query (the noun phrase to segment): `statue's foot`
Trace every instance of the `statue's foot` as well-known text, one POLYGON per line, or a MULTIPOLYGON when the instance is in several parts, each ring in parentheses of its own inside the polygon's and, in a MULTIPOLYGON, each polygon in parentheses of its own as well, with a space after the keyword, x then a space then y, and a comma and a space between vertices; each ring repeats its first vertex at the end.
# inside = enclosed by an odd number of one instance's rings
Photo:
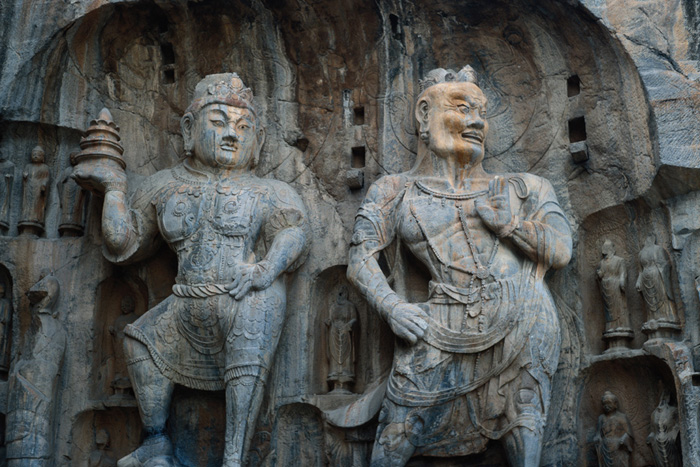
POLYGON ((118 461, 117 467, 150 467, 163 466, 172 467, 176 465, 173 459, 173 453, 172 444, 167 435, 163 434, 148 436, 141 445, 141 446, 131 453, 118 461))

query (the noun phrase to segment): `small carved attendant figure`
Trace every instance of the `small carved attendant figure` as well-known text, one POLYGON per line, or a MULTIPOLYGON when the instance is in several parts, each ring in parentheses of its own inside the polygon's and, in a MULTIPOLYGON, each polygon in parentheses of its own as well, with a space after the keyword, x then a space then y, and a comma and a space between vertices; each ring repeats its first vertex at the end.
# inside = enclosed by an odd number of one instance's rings
POLYGON ((354 368, 355 360, 354 335, 354 328, 357 322, 357 310, 353 303, 348 300, 348 291, 346 286, 340 286, 336 299, 330 308, 330 317, 326 322, 328 329, 328 350, 329 372, 327 380, 332 385, 334 393, 349 393, 349 387, 354 381, 355 377, 354 368))
POLYGON ((468 66, 458 72, 441 69, 431 71, 422 85, 415 112, 420 134, 416 164, 410 172, 382 177, 371 186, 357 215, 349 258, 348 277, 376 311, 385 319, 398 339, 372 455, 372 466, 402 466, 414 455, 453 457, 483 452, 491 440, 502 440, 510 465, 539 466, 553 377, 560 355, 560 331, 557 313, 543 276, 549 268, 564 268, 573 253, 570 227, 549 181, 527 173, 488 174, 482 167, 488 124, 486 117, 487 98, 477 84, 476 72, 468 66), (428 302, 412 303, 395 293, 377 262, 378 253, 398 238, 431 273, 428 302))
POLYGON ((615 255, 615 248, 611 240, 605 240, 602 248, 603 258, 596 273, 603 297, 606 324, 603 338, 608 340, 608 344, 611 349, 625 346, 625 340, 633 338, 633 332, 630 326, 625 291, 627 276, 624 260, 615 255))
POLYGON ((599 416, 598 423, 597 432, 594 440, 596 448, 600 467, 628 467, 630 454, 633 448, 633 437, 631 425, 626 415, 619 411, 619 402, 616 396, 607 390, 602 397, 602 405, 604 413, 599 416))
POLYGON ((44 162, 45 154, 42 146, 36 146, 31 153, 31 161, 25 167, 22 175, 23 179, 23 186, 22 207, 20 219, 18 226, 20 234, 40 235, 44 232, 45 211, 48 193, 50 178, 49 168, 44 162))
POLYGON ((0 372, 6 372, 9 370, 10 348, 10 337, 12 313, 11 302, 5 295, 6 291, 5 284, 0 281, 0 372))
POLYGON ((241 466, 245 462, 263 397, 264 389, 285 319, 286 293, 284 274, 295 269, 304 259, 309 236, 304 205, 291 186, 276 180, 258 178, 253 171, 265 137, 251 91, 234 72, 207 76, 195 87, 194 98, 181 121, 187 159, 173 168, 157 172, 142 182, 131 198, 127 197, 127 178, 119 151, 117 127, 104 109, 81 143, 83 150, 76 158, 75 177, 79 184, 104 195, 102 226, 106 258, 118 264, 136 261, 156 252, 162 238, 178 255, 178 272, 172 295, 125 328, 125 350, 129 373, 147 436, 140 447, 117 463, 122 467, 149 465, 174 465, 173 448, 165 429, 175 384, 201 390, 226 390, 225 466, 241 466), (97 148, 108 137, 112 152, 97 148))
POLYGON ((86 200, 87 196, 87 192, 75 182, 72 176, 75 163, 75 156, 78 152, 70 153, 70 165, 64 169, 57 184, 60 198, 61 211, 61 215, 58 228, 60 236, 74 237, 82 235, 84 230, 86 200))
POLYGON ((639 252, 639 258, 641 270, 636 283, 636 288, 643 296, 647 309, 647 321, 641 330, 652 335, 649 337, 669 337, 664 331, 671 332, 680 330, 679 322, 676 311, 671 280, 671 261, 667 251, 661 246, 657 244, 654 234, 647 236, 643 249, 639 252))
POLYGON ((109 455, 110 445, 110 436, 108 431, 104 429, 99 429, 95 434, 95 444, 97 448, 90 453, 89 467, 112 467, 116 466, 116 461, 113 457, 109 455))
POLYGON ((14 164, 10 161, 2 154, 0 154, 0 228, 6 232, 9 228, 10 216, 10 208, 13 188, 14 172, 15 168, 14 164))
POLYGON ((124 343, 125 335, 124 330, 127 325, 133 323, 136 319, 135 307, 136 305, 134 297, 130 295, 127 295, 122 298, 120 306, 121 313, 109 328, 109 332, 112 337, 112 347, 113 351, 112 370, 110 374, 112 378, 111 385, 116 395, 123 395, 127 389, 131 389, 131 383, 128 377, 127 371, 126 360, 124 353, 124 343))
POLYGON ((653 452, 657 467, 682 467, 682 459, 679 434, 680 430, 677 407, 670 405, 671 394, 664 389, 658 407, 652 412, 651 419, 651 432, 647 438, 647 442, 651 447, 653 452))
POLYGON ((14 367, 9 379, 7 425, 7 458, 9 467, 16 467, 28 465, 39 466, 55 465, 50 458, 55 454, 52 446, 54 435, 51 431, 53 415, 56 411, 54 405, 59 374, 62 365, 66 342, 66 331, 57 316, 58 312, 55 307, 59 294, 59 282, 53 275, 46 275, 27 292, 33 310, 31 333, 21 353, 21 357, 14 367))

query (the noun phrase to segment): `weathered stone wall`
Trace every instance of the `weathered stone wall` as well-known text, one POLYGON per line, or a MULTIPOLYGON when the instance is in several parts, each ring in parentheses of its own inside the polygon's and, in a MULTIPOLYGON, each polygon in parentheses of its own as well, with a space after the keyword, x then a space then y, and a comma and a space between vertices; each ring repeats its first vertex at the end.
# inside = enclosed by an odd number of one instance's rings
MULTIPOLYGON (((130 187, 137 187, 144 177, 176 164, 184 155, 180 121, 197 82, 207 74, 235 70, 255 92, 267 135, 257 174, 285 181, 298 191, 310 212, 313 237, 309 258, 288 281, 287 320, 250 461, 257 465, 299 465, 299 457, 311 464, 365 465, 377 418, 349 429, 326 423, 333 401, 323 397, 329 390, 326 321, 337 287, 346 283, 345 270, 354 216, 371 183, 383 175, 408 170, 415 160, 417 137, 413 114, 419 79, 435 67, 474 66, 490 104, 485 169, 495 172, 530 172, 550 179, 574 232, 574 259, 548 278, 562 322, 563 350, 546 431, 543 465, 596 465, 593 438, 604 390, 616 392, 635 432, 634 466, 653 465, 652 451, 646 443, 651 415, 664 388, 672 392, 681 415, 684 465, 700 465, 698 405, 700 392, 692 380, 700 361, 700 304, 697 290, 700 169, 700 10, 694 0, 444 1, 188 1, 22 1, 0 3, 0 155, 14 163, 9 229, 0 238, 0 263, 6 268, 12 302, 11 363, 16 364, 31 329, 32 314, 26 292, 50 269, 61 284, 57 318, 67 330, 67 344, 54 405, 52 465, 88 465, 92 456, 122 457, 139 444, 140 424, 133 394, 112 385, 114 359, 111 332, 123 295, 134 296, 136 316, 165 299, 174 280, 174 254, 165 248, 154 258, 130 267, 115 267, 101 255, 100 199, 90 198, 84 236, 69 238, 58 234, 61 210, 56 182, 85 130, 103 106, 109 108, 120 127, 130 187), (644 299, 635 289, 643 240, 651 233, 671 253, 673 290, 683 330, 674 343, 646 344, 644 299), (611 239, 627 267, 627 300, 634 336, 629 351, 605 355, 603 302, 595 277, 604 240, 611 239), (42 145, 51 174, 44 232, 39 238, 19 235, 23 169, 34 146, 42 145), (101 450, 96 436, 100 429, 110 432, 109 446, 101 450)), ((223 395, 181 391, 176 394, 170 429, 182 463, 216 466, 222 449, 223 416, 223 395)), ((392 363, 392 333, 354 290, 349 290, 359 318, 354 394, 370 394, 392 363)), ((418 270, 410 274, 418 296, 428 289, 418 270)), ((481 462, 504 462, 496 447, 481 462)), ((8 383, 2 383, 0 401, 8 401, 8 383)))

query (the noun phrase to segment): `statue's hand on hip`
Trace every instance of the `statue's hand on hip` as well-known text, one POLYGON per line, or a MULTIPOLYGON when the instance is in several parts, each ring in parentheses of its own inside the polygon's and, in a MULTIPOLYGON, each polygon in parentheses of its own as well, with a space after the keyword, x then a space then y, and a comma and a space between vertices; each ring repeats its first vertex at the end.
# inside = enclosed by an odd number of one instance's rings
POLYGON ((478 214, 486 225, 499 237, 505 236, 512 232, 513 228, 513 218, 510 205, 510 198, 508 181, 502 177, 497 176, 489 182, 488 192, 486 198, 477 198, 475 201, 475 207, 478 214))
POLYGON ((388 314, 387 321, 395 335, 413 344, 417 343, 418 339, 422 338, 428 326, 427 316, 423 310, 417 306, 409 303, 400 303, 388 314))
POLYGON ((269 287, 275 280, 276 276, 271 265, 268 261, 264 260, 254 264, 240 264, 235 268, 233 281, 225 287, 229 290, 229 294, 237 300, 242 299, 251 289, 256 290, 263 290, 269 287))

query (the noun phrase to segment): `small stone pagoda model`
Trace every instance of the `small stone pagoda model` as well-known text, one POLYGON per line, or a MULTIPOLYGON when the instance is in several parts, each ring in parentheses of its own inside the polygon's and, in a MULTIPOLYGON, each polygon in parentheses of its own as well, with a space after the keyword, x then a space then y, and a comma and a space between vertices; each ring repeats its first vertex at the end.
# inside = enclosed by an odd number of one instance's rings
POLYGON ((650 339, 661 338, 671 338, 681 330, 676 310, 671 276, 672 266, 668 252, 661 246, 656 243, 656 238, 653 234, 646 238, 643 249, 639 252, 639 260, 641 270, 636 283, 636 288, 642 294, 647 310, 647 320, 644 324, 642 331, 648 334, 650 339))
POLYGON ((45 152, 41 146, 37 146, 32 150, 30 162, 25 167, 22 176, 23 181, 22 204, 21 216, 18 224, 19 234, 25 234, 39 236, 44 232, 45 214, 50 178, 49 168, 45 163, 45 152))
POLYGON ((263 397, 264 388, 285 319, 285 294, 284 274, 299 265, 307 248, 306 212, 300 197, 285 183, 256 177, 252 172, 263 143, 263 132, 251 92, 235 73, 209 75, 196 86, 193 99, 181 122, 187 157, 181 164, 148 177, 130 199, 118 131, 108 111, 103 110, 81 143, 83 151, 76 156, 75 178, 83 186, 104 195, 102 226, 106 258, 120 264, 138 260, 152 254, 161 238, 177 252, 179 270, 171 296, 124 329, 125 349, 130 379, 138 402, 146 436, 139 448, 119 461, 119 466, 141 466, 152 460, 174 465, 173 446, 165 428, 175 384, 201 390, 226 390, 226 425, 224 465, 244 465, 263 397))
POLYGON ((347 276, 387 322, 398 339, 394 360, 372 454, 372 466, 404 466, 413 455, 424 453, 445 457, 483 452, 491 439, 503 441, 510 465, 539 465, 553 372, 557 369, 560 347, 559 320, 543 279, 546 269, 565 267, 571 256, 572 242, 569 224, 547 179, 524 173, 493 175, 481 168, 488 125, 485 119, 487 101, 470 66, 458 71, 433 69, 422 83, 416 110, 420 139, 416 164, 410 172, 383 177, 373 184, 357 214, 347 276), (398 237, 431 272, 430 297, 426 304, 409 303, 391 288, 374 255, 398 237))
POLYGON ((614 350, 627 347, 627 342, 633 338, 634 333, 631 329, 625 291, 627 278, 627 273, 623 259, 615 255, 615 247, 611 241, 605 240, 602 249, 603 257, 596 272, 603 298, 605 317, 605 330, 602 338, 608 342, 608 350, 614 350))

